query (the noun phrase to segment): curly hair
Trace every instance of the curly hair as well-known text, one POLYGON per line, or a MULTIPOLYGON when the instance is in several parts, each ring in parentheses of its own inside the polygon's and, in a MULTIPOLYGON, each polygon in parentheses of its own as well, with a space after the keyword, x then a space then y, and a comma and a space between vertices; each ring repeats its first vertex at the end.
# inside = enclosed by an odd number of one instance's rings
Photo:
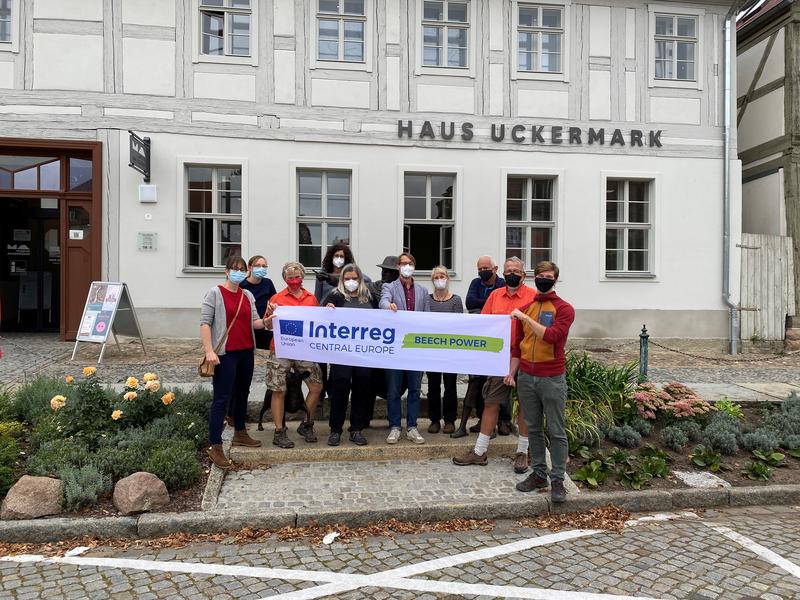
POLYGON ((327 273, 334 273, 333 258, 337 251, 344 251, 345 265, 354 264, 355 262, 352 252, 347 244, 339 242, 331 245, 328 249, 322 263, 322 270, 327 273))

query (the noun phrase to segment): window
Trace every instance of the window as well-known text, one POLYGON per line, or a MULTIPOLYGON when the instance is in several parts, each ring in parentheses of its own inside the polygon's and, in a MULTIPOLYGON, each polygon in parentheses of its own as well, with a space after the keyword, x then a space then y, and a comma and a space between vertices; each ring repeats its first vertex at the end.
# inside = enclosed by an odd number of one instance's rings
POLYGON ((6 43, 10 44, 12 41, 12 6, 13 0, 0 0, 0 43, 6 43))
POLYGON ((200 47, 200 54, 210 56, 220 56, 251 57, 251 38, 250 34, 252 13, 251 0, 199 0, 201 40, 200 47))
POLYGON ((506 257, 517 256, 532 269, 540 260, 553 260, 555 220, 554 199, 555 178, 533 177, 515 177, 508 177, 507 183, 506 206, 506 257))
POLYGON ((298 170, 297 175, 298 255, 298 259, 305 267, 320 268, 324 253, 330 245, 339 242, 350 244, 351 212, 351 173, 343 171, 322 171, 298 170))
POLYGON ((321 61, 355 62, 360 63, 365 62, 365 43, 366 25, 365 0, 317 0, 317 59, 321 61))
POLYGON ((217 166, 193 165, 186 167, 187 189, 185 211, 186 242, 185 267, 190 268, 223 268, 228 256, 241 255, 242 243, 242 171, 240 166, 217 166))
POLYGON ((558 73, 562 72, 562 48, 564 32, 564 12, 563 7, 530 5, 519 4, 518 9, 518 70, 522 72, 533 72, 558 73))
POLYGON ((696 81, 696 55, 698 43, 698 16, 657 14, 655 16, 655 79, 686 81, 696 81))
POLYGON ((651 237, 651 217, 650 182, 638 180, 614 180, 608 179, 606 185, 606 221, 605 266, 606 274, 621 273, 650 273, 651 237))
POLYGON ((422 36, 423 40, 423 65, 430 67, 447 67, 468 68, 469 3, 463 1, 457 2, 450 0, 432 1, 424 0, 423 5, 422 36))
POLYGON ((438 265, 443 265, 449 269, 453 268, 455 175, 449 174, 425 174, 407 173, 404 177, 404 250, 414 255, 417 261, 417 268, 421 270, 429 270, 438 265))

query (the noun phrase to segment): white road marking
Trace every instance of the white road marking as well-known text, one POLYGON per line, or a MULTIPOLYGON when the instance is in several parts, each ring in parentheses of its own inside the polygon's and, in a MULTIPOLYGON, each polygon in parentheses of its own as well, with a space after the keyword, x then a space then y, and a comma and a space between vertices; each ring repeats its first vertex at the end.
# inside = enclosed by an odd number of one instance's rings
POLYGON ((727 527, 705 523, 707 526, 754 553, 768 562, 782 569, 800 580, 800 566, 792 562, 771 550, 727 527))

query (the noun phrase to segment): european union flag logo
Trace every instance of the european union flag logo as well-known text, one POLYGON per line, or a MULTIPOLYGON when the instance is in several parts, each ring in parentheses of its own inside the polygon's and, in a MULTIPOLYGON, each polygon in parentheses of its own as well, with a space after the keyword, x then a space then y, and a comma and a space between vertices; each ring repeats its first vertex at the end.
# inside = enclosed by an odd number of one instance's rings
POLYGON ((303 333, 303 320, 280 320, 280 333, 283 335, 288 335, 302 337, 303 333))

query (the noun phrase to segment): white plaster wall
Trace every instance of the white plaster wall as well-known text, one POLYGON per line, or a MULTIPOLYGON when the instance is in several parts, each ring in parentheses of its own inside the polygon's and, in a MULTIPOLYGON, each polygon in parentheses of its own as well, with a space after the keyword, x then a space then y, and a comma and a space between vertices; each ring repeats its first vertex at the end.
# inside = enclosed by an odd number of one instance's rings
POLYGON ((651 97, 650 102, 650 122, 659 123, 671 123, 699 125, 700 121, 701 100, 696 98, 651 97))
POLYGON ((294 35, 295 28, 294 3, 292 0, 276 0, 274 4, 274 31, 275 35, 294 35))
POLYGON ((125 93, 171 96, 175 96, 175 43, 170 41, 130 38, 124 38, 123 43, 123 85, 125 93))
MULTIPOLYGON (((103 0, 36 0, 33 3, 33 16, 37 19, 53 19, 76 20, 99 21, 103 20, 103 0)), ((160 0, 166 2, 172 0, 160 0)))
POLYGON ((255 76, 225 73, 194 73, 194 96, 198 98, 210 98, 247 101, 255 101, 255 76))
POLYGON ((590 119, 596 120, 600 119, 605 120, 609 120, 611 116, 611 75, 610 71, 589 71, 589 111, 590 119))
POLYGON ((565 91, 520 89, 518 92, 518 112, 519 116, 524 116, 550 118, 565 118, 568 116, 569 102, 569 93, 565 91))
POLYGON ((175 27, 175 4, 174 0, 122 0, 122 23, 131 24, 168 27, 175 27))
POLYGON ((736 63, 737 81, 738 90, 736 95, 742 96, 747 92, 752 82, 755 72, 763 54, 767 44, 766 38, 745 51, 738 54, 736 63))
POLYGON ((14 62, 10 61, 0 62, 0 88, 7 89, 14 89, 14 62))
POLYGON ((611 44, 610 40, 611 32, 611 9, 607 6, 589 6, 590 33, 590 48, 589 52, 591 56, 606 57, 611 56, 611 44))
POLYGON ((743 184, 742 189, 742 228, 745 233, 767 234, 786 236, 786 225, 783 180, 783 169, 777 172, 743 184))
POLYGON ((439 112, 474 113, 474 87, 458 86, 418 84, 417 89, 417 110, 421 112, 439 112))
POLYGON ((35 33, 34 38, 34 88, 40 89, 103 91, 103 40, 102 36, 86 35, 75 35, 35 33))
POLYGON ((317 106, 349 107, 356 108, 369 108, 370 102, 370 82, 358 81, 349 81, 330 79, 312 79, 312 105, 317 106))
POLYGON ((758 85, 762 86, 784 76, 785 68, 785 58, 784 35, 785 29, 780 29, 776 37, 775 42, 768 58, 761 76, 758 85))
POLYGON ((784 91, 782 87, 762 97, 750 102, 738 127, 738 148, 740 152, 784 135, 784 91))
POLYGON ((276 50, 274 57, 275 103, 295 104, 295 51, 276 50))

